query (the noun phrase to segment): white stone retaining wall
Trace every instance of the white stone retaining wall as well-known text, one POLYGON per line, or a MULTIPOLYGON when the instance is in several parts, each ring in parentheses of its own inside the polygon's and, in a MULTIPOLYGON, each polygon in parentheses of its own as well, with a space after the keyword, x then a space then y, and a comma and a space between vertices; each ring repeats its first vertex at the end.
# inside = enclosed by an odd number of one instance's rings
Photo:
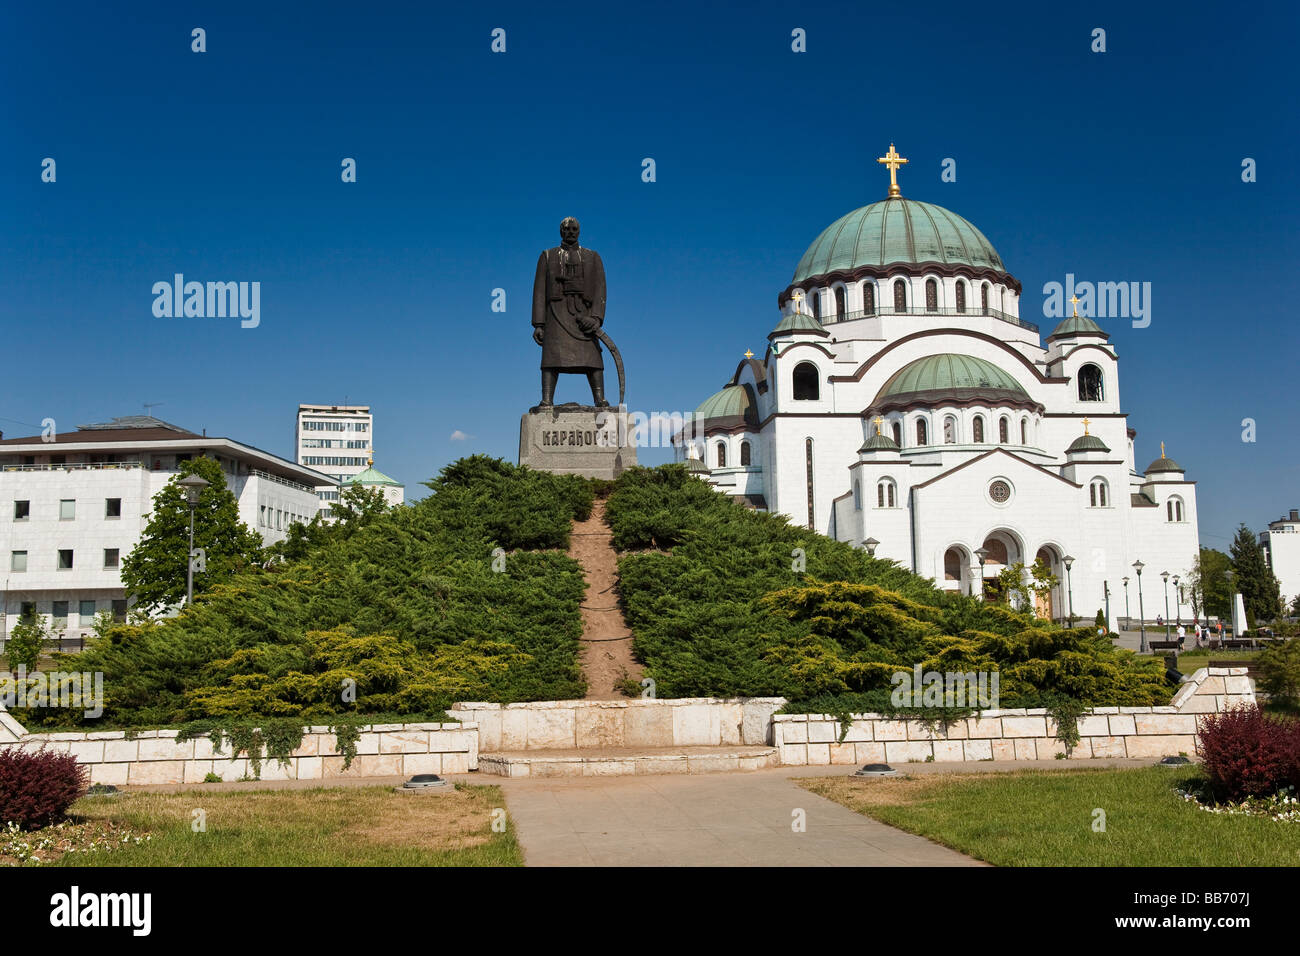
MULTIPOLYGON (((1055 736, 1057 725, 1045 709, 982 710, 975 716, 958 719, 945 728, 917 720, 901 720, 878 714, 855 714, 842 742, 838 718, 823 714, 778 714, 773 717, 773 739, 782 766, 885 763, 1053 759, 1067 749, 1055 736)), ((1202 668, 1188 678, 1168 706, 1140 707, 1098 707, 1077 719, 1080 739, 1069 759, 1116 757, 1151 758, 1196 753, 1198 721, 1204 715, 1255 703, 1254 687, 1244 667, 1202 668)))
MULTIPOLYGON (((350 778, 376 776, 408 776, 418 773, 465 773, 478 767, 478 729, 474 723, 414 723, 363 726, 356 744, 357 754, 348 770, 343 769, 344 756, 336 752, 336 738, 325 725, 305 728, 302 744, 291 754, 287 767, 271 756, 262 759, 261 780, 350 778)), ((231 758, 228 739, 223 742, 223 753, 217 754, 206 736, 178 743, 176 730, 142 731, 129 739, 124 731, 76 733, 20 734, 16 741, 0 742, 0 746, 71 753, 90 770, 92 783, 119 785, 201 783, 209 772, 228 782, 254 776, 247 756, 231 758)), ((10 715, 0 713, 0 729, 11 725, 23 730, 10 715)))
POLYGON ((787 702, 784 698, 746 698, 640 699, 597 701, 544 701, 512 704, 456 703, 448 712, 450 716, 479 725, 479 745, 483 752, 608 747, 653 747, 755 745, 771 744, 772 715, 787 702))

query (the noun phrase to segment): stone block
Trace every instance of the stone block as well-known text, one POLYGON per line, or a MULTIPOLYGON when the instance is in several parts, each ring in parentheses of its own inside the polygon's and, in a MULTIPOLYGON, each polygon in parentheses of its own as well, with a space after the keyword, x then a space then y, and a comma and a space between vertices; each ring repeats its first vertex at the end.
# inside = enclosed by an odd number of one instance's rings
POLYGON ((804 722, 795 722, 780 722, 779 727, 780 739, 786 743, 806 743, 808 739, 808 724, 804 722))
POLYGON ((183 762, 183 783, 200 783, 204 781, 207 774, 213 772, 213 760, 191 760, 183 762))
POLYGON ((821 766, 830 764, 830 745, 823 743, 809 743, 807 746, 808 757, 807 759, 808 765, 821 766))
POLYGON ((110 763, 135 761, 138 757, 139 740, 105 740, 104 761, 110 763))
POLYGON ((89 765, 91 783, 118 786, 124 786, 128 783, 129 763, 98 763, 89 765))
POLYGON ((1238 695, 1250 697, 1254 698, 1254 688, 1251 679, 1246 676, 1229 676, 1224 678, 1225 688, 1225 693, 1229 695, 1238 695))
POLYGON ((993 760, 992 742, 987 739, 962 740, 964 759, 968 761, 993 760))
POLYGON ((129 764, 127 781, 128 785, 178 784, 184 782, 185 761, 156 760, 152 761, 137 761, 129 764))
POLYGON ((791 766, 803 766, 808 765, 808 745, 804 743, 785 743, 778 746, 781 764, 791 766))
POLYGON ((1217 712, 1217 702, 1220 698, 1213 695, 1194 695, 1186 700, 1181 709, 1181 713, 1194 715, 1217 712))
POLYGON ((218 775, 222 780, 227 782, 240 780, 249 773, 247 757, 246 758, 226 759, 217 758, 212 761, 212 772, 218 775))
POLYGON ((747 745, 763 745, 771 742, 771 732, 772 716, 784 703, 783 698, 779 704, 769 699, 751 699, 743 702, 742 706, 741 743, 747 745))
MULTIPOLYGON (((1012 739, 1015 755, 1013 759, 1018 760, 1035 760, 1040 758, 1037 749, 1034 738, 1024 737, 1017 737, 1012 739)), ((1049 753, 1044 756, 1049 758, 1053 755, 1049 753)))
POLYGON ((1002 738, 1002 722, 1000 718, 978 717, 967 718, 967 731, 969 739, 1002 738))
POLYGON ((409 753, 426 753, 430 750, 429 741, 429 732, 404 730, 396 732, 385 732, 378 735, 378 749, 380 754, 409 753))
POLYGON ((1196 718, 1190 714, 1183 715, 1179 714, 1152 714, 1150 715, 1135 715, 1135 728, 1138 735, 1165 735, 1196 734, 1196 718))
POLYGON ((690 767, 687 755, 666 755, 658 757, 646 758, 635 762, 635 774, 676 774, 689 772, 690 767))
POLYGON ((1069 759, 1075 760, 1092 759, 1093 753, 1091 743, 1091 738, 1081 737, 1080 741, 1074 747, 1068 755, 1069 759))
POLYGON ((1016 759, 1015 741, 1011 739, 1002 739, 998 738, 990 740, 992 751, 993 759, 1000 761, 1010 761, 1016 759))
POLYGON ((933 756, 932 744, 924 741, 891 741, 885 742, 886 762, 890 764, 913 762, 925 762, 927 757, 933 756))
POLYGON ((673 730, 673 746, 717 746, 721 740, 720 715, 716 707, 706 704, 690 704, 672 708, 673 730))
POLYGON ((306 756, 297 759, 297 780, 310 780, 321 779, 323 775, 323 759, 319 756, 306 756))
POLYGON ((1021 718, 1013 717, 1002 718, 1003 736, 1009 738, 1036 738, 1046 736, 1046 719, 1042 716, 1026 717, 1021 718))
POLYGON ((1077 722, 1078 733, 1081 737, 1104 736, 1109 735, 1109 724, 1108 717, 1100 715, 1080 716, 1077 722))
POLYGON ((835 742, 838 737, 838 721, 822 721, 808 722, 808 743, 828 743, 835 742))
MULTIPOLYGON (((581 764, 581 775, 585 777, 600 776, 616 776, 631 775, 635 773, 634 761, 628 760, 587 760, 581 764)), ((697 770, 692 769, 692 772, 709 772, 705 769, 697 770)), ((735 769, 733 767, 724 769, 735 769)))
POLYGON ((875 741, 904 741, 908 739, 907 722, 901 720, 881 719, 876 721, 873 730, 875 741))
POLYGON ((833 765, 853 765, 856 761, 856 744, 847 742, 845 743, 832 743, 829 745, 830 753, 830 763, 833 765))
POLYGON ((1195 752, 1195 735, 1135 735, 1127 738, 1126 742, 1127 756, 1131 758, 1149 758, 1156 759, 1181 753, 1191 754, 1195 752))
POLYGON ((526 712, 527 749, 555 749, 574 748, 576 744, 576 724, 575 711, 571 709, 562 710, 554 709, 531 709, 526 712))
POLYGON ((297 757, 316 756, 320 755, 320 735, 308 732, 303 735, 302 741, 299 746, 293 753, 297 757))
POLYGON ((343 772, 341 767, 342 757, 334 758, 323 758, 328 761, 332 759, 339 761, 338 765, 339 771, 338 775, 354 777, 384 776, 401 776, 403 755, 399 754, 368 754, 357 756, 348 771, 343 772))
POLYGON ((561 405, 546 409, 537 409, 521 415, 518 464, 559 474, 576 474, 591 478, 616 479, 624 470, 637 465, 637 451, 632 439, 634 432, 631 419, 626 412, 573 405, 561 405))
POLYGON ((1116 706, 1099 706, 1093 708, 1093 713, 1110 715, 1119 713, 1119 708, 1116 706))
MULTIPOLYGON (((441 773, 445 774, 458 773, 467 773, 471 770, 469 753, 441 753, 441 773)), ((411 759, 409 754, 406 759, 411 759)))
POLYGON ((904 722, 908 740, 921 741, 931 741, 935 739, 937 735, 934 728, 928 723, 920 720, 908 720, 904 722))
POLYGON ((936 739, 949 740, 962 740, 967 739, 968 735, 967 719, 959 718, 946 724, 940 723, 935 725, 936 739))
POLYGON ((1109 726, 1111 735, 1115 736, 1136 735, 1135 719, 1135 715, 1122 714, 1118 714, 1109 717, 1109 726))
POLYGON ((631 707, 624 712, 623 723, 624 746, 635 747, 669 747, 673 745, 673 721, 672 708, 657 704, 631 707))
POLYGON ((1125 742, 1127 738, 1123 736, 1098 735, 1087 738, 1091 747, 1093 758, 1122 758, 1127 756, 1125 742))
POLYGON ((87 764, 99 763, 103 761, 105 746, 105 741, 97 741, 84 740, 70 742, 68 752, 75 757, 80 763, 87 764))
POLYGON ((869 742, 873 740, 873 721, 863 720, 853 719, 844 738, 845 743, 869 742))
POLYGON ((626 708, 582 708, 575 711, 575 730, 577 746, 582 748, 622 747, 624 743, 624 732, 626 708))
POLYGON ((964 760, 963 740, 937 740, 932 743, 934 759, 937 762, 951 762, 964 760))

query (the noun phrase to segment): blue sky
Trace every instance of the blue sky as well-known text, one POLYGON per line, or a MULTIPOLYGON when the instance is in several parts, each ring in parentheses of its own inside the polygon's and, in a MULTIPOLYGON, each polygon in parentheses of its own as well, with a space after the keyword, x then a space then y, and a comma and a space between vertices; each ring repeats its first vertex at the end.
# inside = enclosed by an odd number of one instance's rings
MULTIPOLYGON (((0 428, 13 437, 51 416, 63 427, 156 407, 158 417, 290 455, 298 402, 369 402, 376 414, 377 465, 416 492, 445 462, 474 451, 515 458, 519 414, 538 399, 537 347, 529 340, 529 297, 537 251, 556 242, 559 218, 575 214, 607 266, 608 326, 627 362, 632 408, 687 410, 721 386, 747 347, 761 353, 782 290, 804 249, 832 219, 884 195, 887 180, 875 162, 892 140, 912 162, 899 174, 905 196, 943 204, 979 225, 1025 288, 1021 315, 1041 324, 1042 284, 1065 279, 1152 282, 1151 327, 1105 322, 1120 353, 1122 402, 1138 432, 1140 465, 1159 454, 1160 440, 1198 482, 1203 544, 1225 548, 1238 521, 1257 528, 1299 502, 1300 443, 1295 442, 1297 201, 1292 6, 1062 5, 746 4, 743 14, 697 4, 376 4, 7 4, 0 12, 0 319, 5 350, 0 428), (154 318, 150 287, 178 272, 192 279, 261 281, 261 326, 248 330, 232 319, 154 318), (340 182, 342 157, 358 160, 358 182, 340 182), (1258 161, 1258 183, 1241 183, 1242 158, 1258 161), (207 53, 191 53, 191 28, 207 30, 207 53), (57 183, 40 182, 42 158, 56 158, 57 183), (790 52, 793 28, 806 29, 808 53, 790 52), (494 27, 506 29, 507 53, 489 52, 494 27), (1106 29, 1107 53, 1089 51, 1094 27, 1106 29), (957 160, 957 182, 939 181, 944 157, 957 160), (657 183, 641 182, 642 158, 656 159, 657 183), (507 290, 506 313, 490 311, 495 287, 507 290), (1257 421, 1258 441, 1241 442, 1245 417, 1257 421)), ((566 375, 556 400, 583 400, 585 384, 566 375)))

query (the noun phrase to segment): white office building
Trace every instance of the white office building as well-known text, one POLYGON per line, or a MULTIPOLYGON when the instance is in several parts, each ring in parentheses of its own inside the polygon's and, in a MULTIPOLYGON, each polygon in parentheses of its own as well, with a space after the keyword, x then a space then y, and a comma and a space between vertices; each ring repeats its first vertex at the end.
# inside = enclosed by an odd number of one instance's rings
POLYGON ((1284 602, 1288 607, 1300 593, 1300 510, 1291 509, 1288 516, 1269 523, 1268 530, 1260 533, 1259 542, 1266 552, 1270 566, 1279 583, 1284 602))
POLYGON ((340 488, 371 467, 373 456, 373 416, 368 406, 300 404, 297 415, 295 435, 296 460, 301 464, 327 475, 333 482, 319 486, 317 492, 323 517, 328 517, 333 502, 338 500, 340 488))
POLYGON ((149 521, 154 496, 174 477, 181 462, 205 455, 219 462, 238 504, 240 519, 270 544, 283 539, 293 521, 309 521, 318 509, 317 487, 327 480, 323 474, 232 439, 201 435, 151 417, 138 416, 81 426, 74 432, 0 440, 0 608, 0 640, 5 639, 25 608, 34 607, 54 634, 71 641, 89 632, 95 613, 107 610, 124 619, 128 603, 119 575, 120 562, 131 552, 149 521))

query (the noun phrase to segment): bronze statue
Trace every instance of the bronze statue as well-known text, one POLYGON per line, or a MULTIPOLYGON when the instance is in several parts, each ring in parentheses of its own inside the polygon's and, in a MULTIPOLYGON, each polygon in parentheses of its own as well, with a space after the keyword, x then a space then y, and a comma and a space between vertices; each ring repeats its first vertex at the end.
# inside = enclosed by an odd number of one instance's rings
POLYGON ((603 265, 599 254, 578 244, 580 225, 576 219, 568 216, 560 225, 561 245, 542 252, 538 260, 533 295, 532 320, 534 340, 541 346, 542 408, 553 407, 555 387, 560 373, 585 373, 591 387, 594 406, 609 407, 604 394, 604 364, 597 338, 609 341, 601 332, 606 306, 606 287, 603 265))

